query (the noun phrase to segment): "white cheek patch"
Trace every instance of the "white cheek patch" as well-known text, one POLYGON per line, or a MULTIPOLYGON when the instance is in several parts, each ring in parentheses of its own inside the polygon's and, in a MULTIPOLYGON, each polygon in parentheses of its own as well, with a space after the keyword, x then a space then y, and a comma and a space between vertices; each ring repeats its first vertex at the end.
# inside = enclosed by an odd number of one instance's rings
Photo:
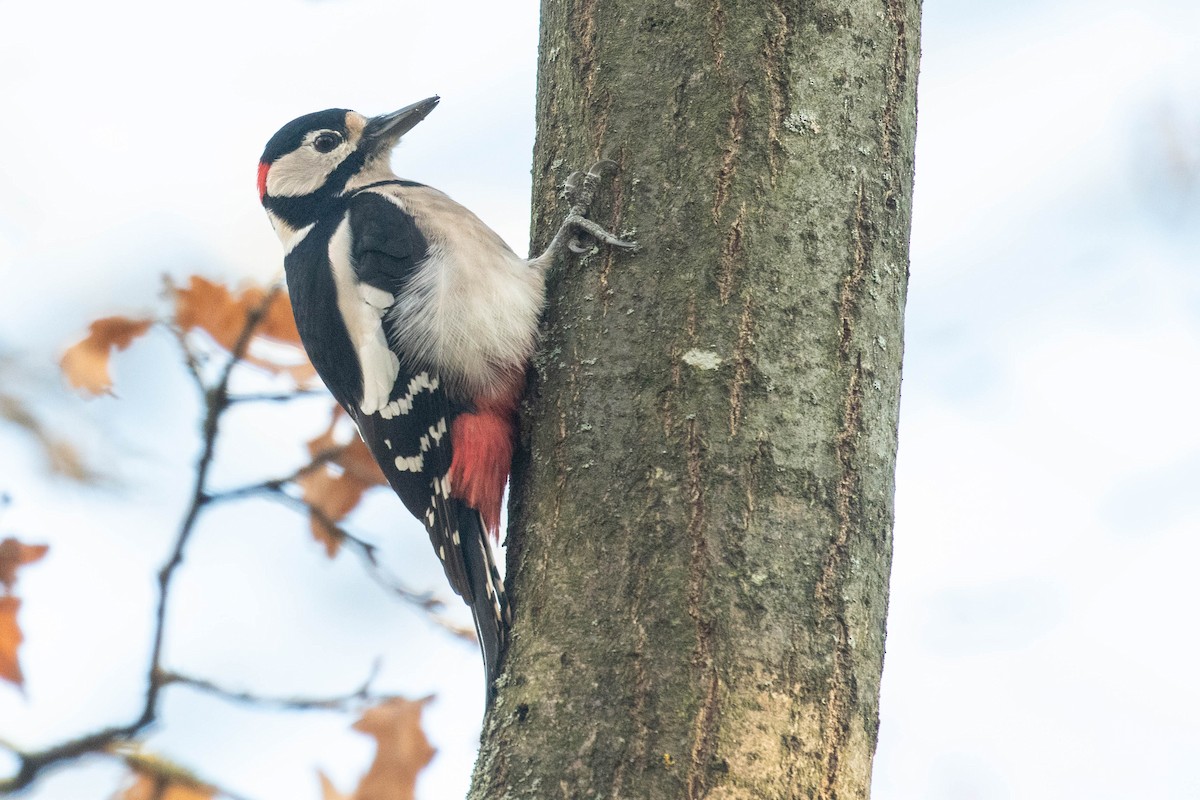
POLYGON ((296 150, 276 160, 271 166, 267 174, 266 186, 268 195, 274 197, 295 197, 311 194, 323 186, 330 175, 353 150, 352 146, 345 144, 328 153, 319 153, 306 144, 296 150))

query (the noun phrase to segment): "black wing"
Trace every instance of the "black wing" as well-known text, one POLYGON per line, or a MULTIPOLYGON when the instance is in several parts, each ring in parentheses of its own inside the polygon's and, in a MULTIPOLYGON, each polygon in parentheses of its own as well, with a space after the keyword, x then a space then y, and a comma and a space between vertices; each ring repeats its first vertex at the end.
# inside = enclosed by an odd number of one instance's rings
POLYGON ((398 293, 411 275, 427 256, 428 244, 412 216, 392 201, 374 192, 360 192, 350 199, 350 224, 353 234, 352 257, 357 276, 360 281, 393 294, 398 293))

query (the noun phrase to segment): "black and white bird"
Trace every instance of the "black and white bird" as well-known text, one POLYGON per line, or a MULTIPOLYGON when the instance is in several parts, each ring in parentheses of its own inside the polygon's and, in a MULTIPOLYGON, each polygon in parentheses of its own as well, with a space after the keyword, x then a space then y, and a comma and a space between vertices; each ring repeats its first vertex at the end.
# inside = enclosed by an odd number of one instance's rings
POLYGON ((543 305, 545 271, 565 244, 578 252, 577 232, 618 247, 632 247, 584 217, 601 165, 567 182, 575 204, 546 252, 533 259, 520 258, 473 213, 434 188, 395 177, 389 159, 398 140, 431 112, 440 99, 434 96, 390 114, 369 118, 347 109, 331 109, 302 116, 285 125, 268 141, 258 168, 258 193, 285 251, 285 270, 294 316, 310 360, 337 401, 346 409, 391 485, 409 511, 424 523, 451 586, 471 608, 482 651, 490 694, 507 641, 511 613, 487 536, 498 537, 502 494, 510 471, 516 431, 516 415, 543 305))

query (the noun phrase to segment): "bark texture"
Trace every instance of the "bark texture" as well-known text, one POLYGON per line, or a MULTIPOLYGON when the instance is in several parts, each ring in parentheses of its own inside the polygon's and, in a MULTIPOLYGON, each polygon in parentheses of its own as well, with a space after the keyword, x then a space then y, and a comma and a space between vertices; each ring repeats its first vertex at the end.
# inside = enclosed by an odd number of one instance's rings
POLYGON ((559 264, 551 276, 544 342, 525 409, 524 441, 513 485, 509 570, 517 621, 499 692, 487 718, 472 798, 866 798, 876 740, 893 513, 894 472, 912 183, 919 12, 918 0, 708 0, 543 0, 534 178, 534 240, 545 244, 566 208, 558 193, 566 174, 607 156, 620 167, 603 185, 592 217, 643 243, 639 254, 605 251, 559 264))

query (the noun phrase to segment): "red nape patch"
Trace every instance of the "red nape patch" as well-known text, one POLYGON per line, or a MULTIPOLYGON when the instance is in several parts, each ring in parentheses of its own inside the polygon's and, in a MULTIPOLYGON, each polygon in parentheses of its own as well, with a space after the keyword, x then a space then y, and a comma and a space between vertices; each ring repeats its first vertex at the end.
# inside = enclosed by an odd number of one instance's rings
POLYGON ((260 202, 265 200, 267 189, 267 178, 270 167, 270 163, 261 162, 258 167, 257 185, 260 198, 260 202))
POLYGON ((510 471, 516 430, 515 404, 499 403, 480 407, 476 412, 461 414, 453 420, 450 430, 453 456, 450 468, 451 496, 462 500, 480 513, 487 531, 498 541, 502 495, 510 471))

